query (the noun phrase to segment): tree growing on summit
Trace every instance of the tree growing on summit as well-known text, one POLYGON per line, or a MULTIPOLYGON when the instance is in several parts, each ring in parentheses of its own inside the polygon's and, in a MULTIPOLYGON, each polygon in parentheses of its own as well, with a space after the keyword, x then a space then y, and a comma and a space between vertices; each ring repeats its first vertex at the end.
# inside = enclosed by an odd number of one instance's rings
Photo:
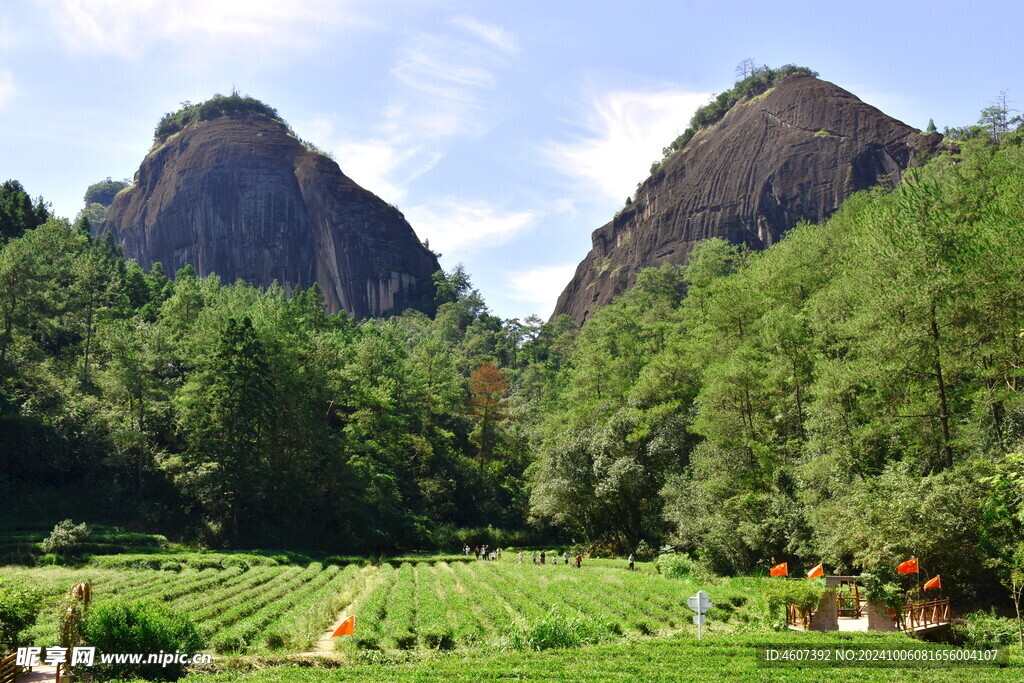
POLYGON ((130 184, 127 180, 117 181, 113 181, 109 176, 104 180, 93 184, 88 187, 84 196, 84 201, 86 206, 90 206, 95 203, 108 208, 118 193, 130 184))
POLYGON ((998 144, 1010 130, 1011 123, 1016 120, 1010 115, 1017 110, 1010 108, 1006 90, 1002 90, 991 105, 982 110, 978 123, 988 132, 993 142, 998 144))
POLYGON ((753 59, 748 57, 742 60, 737 66, 735 71, 736 75, 736 80, 740 81, 752 75, 753 75, 756 65, 753 59))

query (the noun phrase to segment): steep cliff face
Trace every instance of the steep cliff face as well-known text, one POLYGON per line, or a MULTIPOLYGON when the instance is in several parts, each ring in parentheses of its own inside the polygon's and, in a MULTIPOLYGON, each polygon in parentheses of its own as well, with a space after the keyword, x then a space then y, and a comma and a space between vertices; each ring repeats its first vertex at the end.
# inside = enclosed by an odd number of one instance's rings
POLYGON ((760 96, 741 100, 716 124, 697 133, 683 149, 670 157, 639 189, 635 201, 592 235, 592 250, 579 265, 574 277, 560 296, 553 317, 565 313, 581 323, 633 283, 639 269, 668 263, 683 264, 696 241, 718 236, 755 249, 766 249, 802 219, 817 222, 828 218, 850 194, 883 182, 897 183, 905 169, 926 156, 951 147, 938 134, 925 135, 892 118, 835 85, 810 76, 796 75, 784 79, 760 96))
POLYGON ((400 212, 346 177, 335 162, 304 147, 280 121, 251 112, 191 123, 153 150, 140 165, 135 185, 117 195, 99 231, 112 233, 129 258, 135 258, 145 269, 160 261, 170 274, 190 263, 200 275, 215 273, 228 283, 240 279, 263 287, 276 280, 287 289, 319 283, 330 312, 344 310, 357 317, 373 316, 430 302, 433 294, 431 276, 439 267, 436 258, 422 245, 400 212))

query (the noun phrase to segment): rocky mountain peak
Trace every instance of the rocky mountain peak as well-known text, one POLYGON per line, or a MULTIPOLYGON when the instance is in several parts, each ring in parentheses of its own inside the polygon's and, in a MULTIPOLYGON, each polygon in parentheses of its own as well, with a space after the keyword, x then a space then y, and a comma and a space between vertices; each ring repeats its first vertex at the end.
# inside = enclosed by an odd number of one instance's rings
POLYGON ((800 73, 782 78, 759 95, 742 97, 719 121, 698 131, 683 147, 668 157, 640 186, 634 200, 611 221, 592 233, 592 248, 557 301, 554 316, 566 313, 581 323, 633 283, 640 269, 667 263, 684 264, 695 242, 717 236, 754 249, 766 249, 802 220, 818 222, 827 218, 853 193, 881 183, 897 184, 905 169, 945 149, 953 149, 939 134, 924 134, 870 106, 846 90, 810 75, 800 73))
POLYGON ((432 274, 439 268, 436 256, 423 246, 401 212, 349 179, 332 159, 297 138, 271 108, 234 106, 227 97, 228 105, 189 105, 161 121, 154 146, 140 166, 133 185, 117 194, 98 232, 111 232, 127 254, 146 269, 159 261, 169 274, 191 263, 198 275, 218 274, 226 283, 240 279, 264 287, 276 281, 286 289, 319 283, 330 312, 345 311, 357 317, 374 316, 411 307, 428 308, 433 300, 432 274))

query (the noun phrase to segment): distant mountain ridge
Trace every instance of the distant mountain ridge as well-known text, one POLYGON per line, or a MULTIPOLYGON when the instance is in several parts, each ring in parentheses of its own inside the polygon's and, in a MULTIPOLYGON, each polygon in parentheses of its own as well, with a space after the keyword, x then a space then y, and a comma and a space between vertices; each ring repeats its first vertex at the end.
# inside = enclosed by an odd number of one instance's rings
POLYGON ((720 121, 698 131, 681 149, 667 158, 639 188, 634 201, 592 235, 592 248, 559 298, 552 318, 565 313, 581 323, 630 286, 642 268, 670 263, 684 264, 695 242, 717 236, 756 249, 766 249, 802 220, 823 221, 851 194, 886 181, 898 182, 904 170, 928 156, 953 147, 936 134, 923 134, 867 104, 844 89, 810 75, 798 74, 785 77, 764 93, 739 100, 720 121))
POLYGON ((440 269, 435 255, 425 247, 399 211, 349 179, 334 161, 299 141, 282 121, 260 111, 233 111, 224 115, 178 120, 169 115, 162 122, 155 147, 141 163, 133 185, 117 194, 97 232, 112 233, 127 255, 147 269, 159 261, 170 274, 190 263, 199 275, 216 274, 229 283, 239 279, 264 287, 276 281, 287 289, 319 283, 329 312, 345 311, 356 317, 376 316, 410 307, 429 309, 433 301, 433 273, 440 269))

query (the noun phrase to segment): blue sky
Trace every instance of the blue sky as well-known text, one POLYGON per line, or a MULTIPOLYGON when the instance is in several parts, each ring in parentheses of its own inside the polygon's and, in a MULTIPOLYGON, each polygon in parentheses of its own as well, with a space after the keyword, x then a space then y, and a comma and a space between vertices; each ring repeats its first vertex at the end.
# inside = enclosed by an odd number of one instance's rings
POLYGON ((1024 108, 1018 32, 1024 13, 1015 3, 874 2, 831 3, 523 1, 507 2, 312 0, 4 0, 0 17, 0 179, 17 178, 33 196, 43 194, 58 214, 73 217, 81 207, 84 190, 93 181, 131 177, 150 146, 154 127, 162 114, 233 88, 273 105, 302 137, 333 153, 344 173, 401 209, 421 238, 428 238, 447 269, 462 261, 494 312, 505 317, 547 314, 590 245, 590 234, 616 212, 666 144, 685 128, 694 109, 733 83, 735 66, 747 56, 762 64, 803 64, 898 119, 918 127, 971 124, 1002 89, 1024 108))

